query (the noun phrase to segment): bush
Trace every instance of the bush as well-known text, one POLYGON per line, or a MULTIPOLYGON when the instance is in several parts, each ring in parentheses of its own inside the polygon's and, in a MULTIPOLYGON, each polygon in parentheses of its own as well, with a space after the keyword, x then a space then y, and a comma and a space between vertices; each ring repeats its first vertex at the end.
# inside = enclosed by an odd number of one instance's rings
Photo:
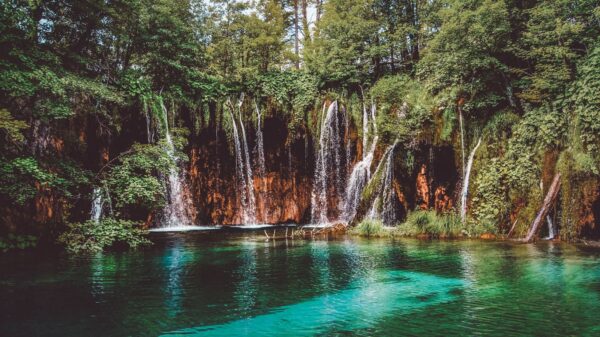
POLYGON ((99 222, 89 221, 82 223, 69 223, 68 230, 59 237, 59 242, 65 245, 67 251, 75 254, 101 252, 112 247, 121 246, 127 246, 134 249, 141 246, 150 244, 150 241, 145 238, 146 232, 136 226, 135 222, 107 218, 99 222))
POLYGON ((385 229, 381 221, 377 220, 365 219, 361 223, 351 230, 351 234, 368 237, 382 237, 387 236, 389 232, 385 229))

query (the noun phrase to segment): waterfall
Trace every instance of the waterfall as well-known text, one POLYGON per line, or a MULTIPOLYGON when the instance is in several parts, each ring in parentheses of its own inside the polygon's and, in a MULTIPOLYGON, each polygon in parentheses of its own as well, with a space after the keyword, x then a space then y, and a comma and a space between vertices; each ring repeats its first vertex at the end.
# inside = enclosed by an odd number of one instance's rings
POLYGON ((470 177, 472 167, 475 154, 478 148, 481 144, 481 139, 480 137, 476 145, 472 150, 469 156, 468 162, 465 170, 462 189, 461 194, 460 211, 460 215, 463 222, 466 220, 466 212, 468 192, 470 177))
POLYGON ((256 223, 256 205, 254 191, 254 177, 250 160, 249 151, 245 129, 244 124, 242 120, 241 109, 240 105, 239 114, 239 118, 240 126, 242 133, 242 146, 244 153, 246 179, 247 179, 246 184, 247 192, 248 208, 246 211, 246 215, 245 224, 252 224, 256 223))
POLYGON ((346 194, 343 213, 343 219, 348 222, 352 221, 355 215, 362 196, 363 191, 371 177, 371 173, 370 169, 373 159, 377 143, 378 137, 376 136, 367 155, 359 162, 355 165, 349 178, 346 190, 346 194))
POLYGON ((90 212, 90 218, 93 222, 98 223, 103 219, 105 215, 105 211, 108 211, 109 216, 113 214, 110 195, 106 187, 95 187, 92 193, 92 200, 90 212))
POLYGON ((311 222, 323 224, 329 223, 328 212, 328 201, 329 197, 334 197, 340 194, 343 189, 343 182, 347 172, 346 167, 342 165, 341 153, 343 144, 343 140, 341 136, 346 133, 340 133, 342 127, 346 127, 341 123, 338 113, 338 103, 335 101, 330 104, 322 121, 317 153, 312 194, 311 197, 311 222))
POLYGON ((396 141, 392 146, 388 147, 376 169, 375 173, 368 185, 376 183, 373 179, 379 179, 379 172, 381 172, 383 181, 379 183, 379 187, 376 193, 376 196, 367 215, 367 219, 380 219, 385 225, 392 225, 397 221, 396 216, 396 195, 393 186, 393 181, 394 177, 393 173, 394 167, 394 151, 399 141, 396 141))
POLYGON ((167 156, 176 164, 170 168, 167 179, 168 187, 168 202, 164 210, 166 218, 166 227, 175 227, 191 225, 191 222, 187 215, 186 206, 184 202, 183 191, 182 189, 183 181, 179 174, 177 166, 180 159, 176 155, 174 145, 169 131, 168 116, 167 110, 161 99, 160 101, 161 109, 162 109, 165 132, 165 136, 166 144, 165 149, 167 156))
POLYGON ((92 194, 92 203, 90 213, 90 218, 94 223, 99 223, 102 218, 103 214, 104 199, 103 197, 102 188, 98 187, 95 187, 92 194))
POLYGON ((555 238, 556 234, 555 232, 555 228, 551 218, 550 215, 547 215, 548 232, 548 235, 547 240, 551 240, 555 238))
MULTIPOLYGON (((372 164, 373 159, 378 140, 378 136, 376 134, 367 153, 369 126, 369 114, 365 106, 363 104, 363 151, 362 160, 355 165, 348 180, 347 184, 343 210, 343 219, 347 222, 351 222, 354 218, 356 214, 358 206, 362 197, 363 191, 371 178, 371 172, 370 168, 372 164)), ((375 104, 372 104, 371 110, 373 127, 376 129, 375 116, 375 104)))
POLYGON ((230 115, 232 124, 234 145, 236 162, 236 173, 238 184, 238 195, 240 196, 240 200, 242 212, 242 219, 243 223, 248 224, 256 223, 256 208, 253 185, 253 177, 245 131, 241 116, 241 106, 243 102, 243 94, 238 103, 239 120, 242 133, 242 135, 239 133, 231 102, 230 103, 230 115))
MULTIPOLYGON (((262 115, 260 110, 255 100, 255 108, 257 116, 256 139, 257 139, 256 144, 257 162, 256 164, 257 168, 257 172, 261 182, 261 191, 264 193, 267 189, 265 177, 266 177, 266 168, 265 161, 264 146, 262 126, 262 115)), ((264 222, 267 217, 261 212, 260 215, 264 222)), ((261 192, 259 195, 264 202, 264 196, 261 192)), ((264 206, 262 209, 266 210, 268 213, 268 207, 264 206)), ((268 202, 269 198, 266 199, 268 202)))
POLYGON ((256 135, 257 141, 256 145, 257 153, 257 161, 258 173, 259 177, 264 178, 266 173, 263 136, 262 125, 262 115, 260 110, 258 106, 255 101, 255 107, 257 115, 257 124, 256 135))
POLYGON ((465 171, 465 149, 464 132, 463 121, 462 110, 459 106, 458 110, 459 112, 459 122, 461 141, 461 151, 462 169, 463 175, 465 171))
POLYGON ((383 202, 381 215, 381 219, 384 224, 389 225, 395 224, 396 220, 396 196, 395 192, 393 188, 394 170, 394 154, 395 144, 391 150, 388 156, 386 163, 384 174, 384 180, 382 193, 383 197, 383 202))

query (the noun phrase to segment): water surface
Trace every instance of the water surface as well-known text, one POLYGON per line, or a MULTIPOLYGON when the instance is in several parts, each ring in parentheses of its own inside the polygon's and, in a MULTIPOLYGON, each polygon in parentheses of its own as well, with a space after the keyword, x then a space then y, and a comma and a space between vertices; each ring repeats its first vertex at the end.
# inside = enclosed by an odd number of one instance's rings
POLYGON ((296 240, 266 242, 261 230, 222 230, 151 234, 156 245, 142 251, 102 254, 85 258, 74 258, 61 254, 15 253, 0 255, 0 336, 229 336, 252 335, 270 336, 477 335, 494 336, 517 335, 528 336, 600 335, 600 251, 583 247, 545 243, 534 245, 470 241, 435 241, 367 239, 345 237, 333 240, 296 240))

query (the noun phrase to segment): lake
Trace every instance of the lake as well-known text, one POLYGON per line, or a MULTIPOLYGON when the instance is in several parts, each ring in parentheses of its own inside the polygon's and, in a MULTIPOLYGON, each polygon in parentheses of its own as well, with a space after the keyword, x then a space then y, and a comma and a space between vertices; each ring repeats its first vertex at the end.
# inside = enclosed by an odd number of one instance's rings
POLYGON ((529 245, 504 242, 460 241, 423 241, 408 239, 369 239, 346 236, 332 239, 266 241, 262 230, 221 229, 214 230, 150 234, 155 245, 139 251, 110 253, 82 258, 70 257, 62 253, 19 252, 0 255, 0 336, 359 336, 476 335, 495 336, 516 335, 529 336, 600 335, 600 250, 581 246, 543 242, 529 245))

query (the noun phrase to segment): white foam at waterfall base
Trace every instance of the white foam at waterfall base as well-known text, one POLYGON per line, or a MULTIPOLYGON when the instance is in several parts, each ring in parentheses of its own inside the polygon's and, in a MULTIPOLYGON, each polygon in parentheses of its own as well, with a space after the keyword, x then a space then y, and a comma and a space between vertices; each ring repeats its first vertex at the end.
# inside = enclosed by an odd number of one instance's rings
POLYGON ((217 230, 222 228, 223 227, 219 225, 213 226, 195 226, 189 225, 187 226, 176 226, 170 227, 154 228, 147 231, 152 232, 178 232, 199 231, 208 231, 217 230))

